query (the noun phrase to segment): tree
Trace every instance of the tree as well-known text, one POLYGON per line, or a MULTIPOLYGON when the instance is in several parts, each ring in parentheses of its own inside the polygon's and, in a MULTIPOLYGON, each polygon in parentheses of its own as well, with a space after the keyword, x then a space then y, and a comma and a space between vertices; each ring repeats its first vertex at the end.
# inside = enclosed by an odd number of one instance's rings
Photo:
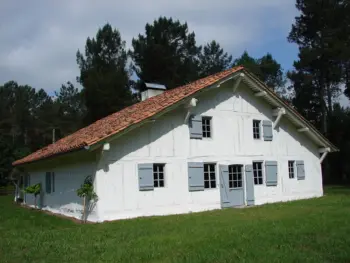
MULTIPOLYGON (((198 57, 201 51, 201 47, 196 46, 195 33, 189 33, 187 23, 182 24, 177 20, 175 21, 171 18, 160 17, 151 24, 146 23, 145 30, 145 35, 140 35, 132 40, 132 45, 133 49, 130 53, 134 63, 133 68, 140 80, 146 82, 153 82, 163 84, 169 89, 185 84, 198 78, 199 64, 198 57)), ((140 90, 142 85, 136 85, 136 89, 140 90)))
POLYGON ((80 75, 77 79, 83 87, 83 95, 87 110, 85 122, 89 124, 110 114, 120 110, 134 102, 130 88, 130 72, 127 68, 128 55, 125 49, 125 41, 122 40, 118 30, 112 28, 108 23, 104 27, 99 29, 94 39, 87 38, 84 56, 78 49, 77 56, 77 61, 80 71, 80 75))
MULTIPOLYGON (((297 0, 296 6, 300 13, 296 20, 288 37, 289 41, 298 44, 299 48, 299 60, 295 65, 295 71, 299 74, 305 74, 312 77, 312 85, 307 88, 314 89, 314 93, 318 98, 318 103, 320 104, 321 114, 320 124, 322 132, 327 135, 328 131, 328 120, 332 113, 333 102, 339 92, 339 85, 342 80, 342 60, 339 58, 341 42, 341 34, 340 29, 345 19, 343 11, 345 1, 331 0, 318 0, 314 1, 308 0, 297 0)), ((291 78, 292 83, 295 80, 291 78)))
POLYGON ((225 52, 224 52, 223 48, 221 48, 220 44, 214 40, 203 47, 202 53, 199 54, 199 76, 201 77, 205 77, 222 71, 230 67, 232 63, 232 56, 225 52))
POLYGON ((11 144, 5 137, 0 134, 0 181, 4 181, 7 177, 12 168, 11 164, 14 160, 15 158, 13 148, 11 144))
POLYGON ((333 105, 333 114, 329 120, 330 124, 329 131, 329 139, 336 145, 340 148, 340 151, 336 153, 332 153, 328 158, 329 163, 332 172, 332 176, 326 177, 325 183, 339 184, 341 183, 346 184, 350 184, 350 164, 348 160, 350 159, 350 109, 341 107, 338 103, 333 105))
POLYGON ((58 107, 59 127, 58 128, 61 134, 61 136, 65 136, 79 129, 82 125, 82 120, 86 114, 86 110, 83 99, 83 94, 76 88, 74 86, 71 82, 66 82, 68 83, 62 85, 59 92, 54 92, 57 98, 56 103, 58 107))
POLYGON ((29 186, 25 189, 25 192, 29 194, 33 194, 34 196, 34 207, 37 207, 37 196, 40 194, 41 190, 41 184, 39 183, 37 184, 36 184, 29 186))
POLYGON ((264 56, 258 59, 256 59, 250 56, 246 50, 242 55, 242 56, 238 58, 234 61, 233 66, 237 66, 241 65, 249 70, 268 86, 275 91, 281 95, 285 92, 284 87, 286 82, 281 65, 273 58, 271 54, 268 53, 264 56))
POLYGON ((92 201, 96 202, 98 199, 98 197, 94 190, 93 184, 93 180, 92 176, 87 176, 79 189, 77 189, 77 195, 81 198, 83 198, 83 221, 86 222, 88 214, 88 211, 91 210, 91 206, 90 202, 92 201))

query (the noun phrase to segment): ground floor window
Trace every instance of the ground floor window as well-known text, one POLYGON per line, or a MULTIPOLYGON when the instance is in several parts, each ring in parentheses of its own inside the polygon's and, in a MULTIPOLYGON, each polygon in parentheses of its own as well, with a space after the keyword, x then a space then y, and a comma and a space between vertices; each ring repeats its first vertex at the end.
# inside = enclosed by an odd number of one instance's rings
POLYGON ((294 165, 295 167, 295 161, 288 161, 288 166, 289 178, 291 179, 295 178, 294 165))
POLYGON ((154 186, 156 188, 164 187, 164 170, 165 164, 154 164, 153 167, 154 186))
POLYGON ((205 163, 204 166, 204 188, 207 189, 216 188, 216 179, 215 166, 217 165, 210 163, 205 163))
POLYGON ((53 172, 46 172, 45 188, 46 192, 47 193, 51 193, 55 192, 55 173, 53 172))
POLYGON ((262 169, 263 163, 261 162, 253 162, 253 168, 254 180, 254 184, 257 185, 262 185, 263 183, 263 173, 262 169))

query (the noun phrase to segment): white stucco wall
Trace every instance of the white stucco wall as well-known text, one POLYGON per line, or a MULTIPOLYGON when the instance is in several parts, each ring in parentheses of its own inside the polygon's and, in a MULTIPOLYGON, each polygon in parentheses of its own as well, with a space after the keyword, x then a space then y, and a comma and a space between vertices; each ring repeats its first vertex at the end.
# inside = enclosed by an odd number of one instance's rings
POLYGON ((252 91, 244 86, 240 87, 235 95, 232 94, 232 87, 222 85, 221 88, 211 90, 196 97, 199 101, 193 113, 212 117, 213 138, 209 139, 197 140, 189 139, 189 128, 184 122, 186 110, 182 107, 165 115, 159 119, 127 134, 112 142, 110 151, 103 153, 97 167, 96 176, 96 187, 99 198, 98 207, 99 220, 109 220, 141 216, 158 215, 193 212, 221 208, 220 196, 218 164, 250 164, 255 160, 265 160, 278 161, 278 187, 269 187, 262 185, 255 186, 255 204, 283 201, 322 196, 322 185, 321 166, 319 161, 318 146, 311 142, 303 133, 298 133, 295 127, 283 117, 278 128, 274 130, 274 138, 272 142, 266 142, 262 140, 254 140, 252 133, 252 119, 275 121, 272 115, 272 107, 261 98, 253 96, 252 91), (187 163, 192 161, 205 162, 213 162, 217 164, 217 188, 198 192, 188 192, 188 186, 187 163), (156 188, 152 191, 139 191, 137 168, 138 163, 165 163, 165 188, 156 188), (288 160, 304 160, 306 180, 289 179, 288 172, 288 160))
MULTIPOLYGON (((95 157, 78 154, 73 154, 73 155, 63 158, 56 159, 48 161, 44 161, 26 168, 26 170, 30 175, 30 184, 42 183, 42 197, 38 197, 38 203, 39 205, 42 201, 42 209, 72 217, 79 219, 82 219, 83 204, 82 199, 77 196, 76 191, 81 185, 86 177, 90 175, 94 177, 95 175, 96 166, 95 157), (50 193, 45 193, 45 182, 46 172, 55 172, 55 191, 50 193), (42 198, 40 203, 39 199, 42 198)), ((93 221, 99 221, 95 205, 88 215, 88 220, 93 221)), ((25 194, 25 203, 30 206, 34 205, 34 195, 25 194)))

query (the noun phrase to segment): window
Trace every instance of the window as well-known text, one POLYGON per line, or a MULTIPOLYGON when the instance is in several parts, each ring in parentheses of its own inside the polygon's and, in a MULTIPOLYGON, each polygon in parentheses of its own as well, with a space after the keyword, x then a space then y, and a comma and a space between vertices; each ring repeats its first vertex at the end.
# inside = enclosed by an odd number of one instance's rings
POLYGON ((213 118, 209 117, 202 117, 202 130, 203 138, 211 138, 211 119, 213 118))
POLYGON ((256 139, 260 139, 261 135, 260 137, 260 125, 261 121, 259 120, 253 120, 253 138, 256 139))
POLYGON ((242 177, 243 179, 242 170, 243 165, 232 165, 230 166, 229 167, 229 188, 241 188, 243 184, 242 177))
POLYGON ((55 192, 55 173, 53 172, 46 172, 46 181, 45 179, 46 187, 46 193, 51 193, 55 192))
POLYGON ((153 171, 154 187, 157 188, 164 187, 164 170, 165 164, 154 164, 153 167, 153 171))
POLYGON ((207 189, 216 188, 216 179, 215 168, 215 164, 204 164, 204 188, 207 189))
POLYGON ((262 185, 263 183, 263 177, 262 164, 264 163, 260 162, 253 162, 253 166, 254 180, 254 184, 257 185, 262 185))
POLYGON ((295 162, 293 161, 288 161, 288 166, 289 178, 291 179, 295 178, 294 170, 294 166, 295 162))

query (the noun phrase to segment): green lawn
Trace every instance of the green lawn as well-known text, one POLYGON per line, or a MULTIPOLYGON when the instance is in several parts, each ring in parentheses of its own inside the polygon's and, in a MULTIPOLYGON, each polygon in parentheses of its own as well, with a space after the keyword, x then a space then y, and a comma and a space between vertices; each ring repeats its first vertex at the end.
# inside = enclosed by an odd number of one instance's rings
POLYGON ((29 210, 12 204, 12 197, 0 197, 0 262, 144 262, 350 262, 350 190, 340 187, 326 189, 326 196, 322 198, 270 205, 245 209, 230 209, 176 216, 157 217, 118 221, 110 223, 81 225, 68 220, 29 210))

